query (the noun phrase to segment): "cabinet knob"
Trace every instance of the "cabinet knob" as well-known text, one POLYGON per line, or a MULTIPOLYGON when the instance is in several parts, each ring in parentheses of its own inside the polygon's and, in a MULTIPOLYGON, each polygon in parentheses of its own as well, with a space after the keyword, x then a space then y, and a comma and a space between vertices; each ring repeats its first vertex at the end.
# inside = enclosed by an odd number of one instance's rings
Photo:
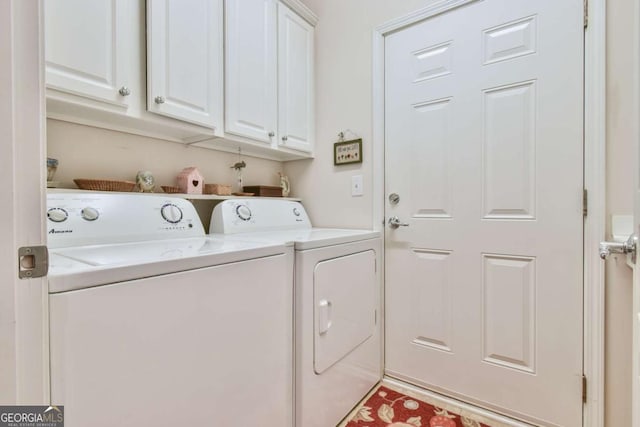
POLYGON ((122 86, 118 91, 121 96, 125 97, 130 95, 131 94, 131 90, 127 87, 126 86, 122 86))
POLYGON ((161 104, 165 103, 166 100, 165 99, 163 96, 156 96, 154 100, 156 104, 161 104))
POLYGON ((272 131, 268 133, 268 136, 271 138, 275 136, 275 132, 272 131))
POLYGON ((282 141, 285 142, 289 139, 288 138, 286 135, 282 137, 282 141))

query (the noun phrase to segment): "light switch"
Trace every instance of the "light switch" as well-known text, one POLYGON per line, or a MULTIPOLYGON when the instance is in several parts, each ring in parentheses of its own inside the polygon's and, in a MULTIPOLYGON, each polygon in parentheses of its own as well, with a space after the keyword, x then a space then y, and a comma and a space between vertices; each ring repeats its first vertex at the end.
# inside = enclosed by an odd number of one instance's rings
POLYGON ((363 176, 361 175, 355 175, 357 176, 352 176, 351 191, 353 197, 363 196, 363 176))

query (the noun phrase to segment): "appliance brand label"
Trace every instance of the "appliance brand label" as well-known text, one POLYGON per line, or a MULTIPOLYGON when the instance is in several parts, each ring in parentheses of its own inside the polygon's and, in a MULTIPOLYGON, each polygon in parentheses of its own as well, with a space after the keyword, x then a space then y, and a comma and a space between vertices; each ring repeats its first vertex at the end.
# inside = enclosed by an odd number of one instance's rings
MULTIPOLYGON (((51 228, 48 233, 51 234, 60 234, 71 233, 74 231, 69 229, 65 230, 58 230, 51 228)), ((0 427, 2 427, 1 425, 0 427)))
POLYGON ((0 406, 0 427, 64 427, 64 406, 48 406, 0 406))

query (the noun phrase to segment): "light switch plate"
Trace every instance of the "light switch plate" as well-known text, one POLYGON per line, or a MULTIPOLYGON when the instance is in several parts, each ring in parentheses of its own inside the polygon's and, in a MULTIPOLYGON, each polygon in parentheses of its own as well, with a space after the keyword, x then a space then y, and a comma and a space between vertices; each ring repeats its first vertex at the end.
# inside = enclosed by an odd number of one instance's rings
POLYGON ((354 175, 356 176, 352 176, 351 189, 351 193, 353 197, 363 196, 363 176, 361 175, 354 175))

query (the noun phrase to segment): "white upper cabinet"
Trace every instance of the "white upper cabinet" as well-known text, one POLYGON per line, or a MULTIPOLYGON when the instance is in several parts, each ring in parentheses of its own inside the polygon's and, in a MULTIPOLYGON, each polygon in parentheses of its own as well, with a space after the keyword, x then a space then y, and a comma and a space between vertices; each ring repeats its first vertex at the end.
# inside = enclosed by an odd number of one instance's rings
POLYGON ((314 121, 314 27, 318 18, 299 0, 44 0, 44 34, 47 94, 47 117, 70 122, 235 153, 240 149, 244 154, 276 160, 291 160, 311 157, 313 153, 314 121))
POLYGON ((226 23, 225 110, 225 131, 227 138, 232 139, 236 136, 259 142, 278 150, 285 151, 293 150, 303 157, 313 152, 313 105, 314 27, 307 19, 315 23, 315 17, 301 2, 294 0, 285 0, 292 8, 276 0, 225 0, 226 23), (304 12, 304 19, 298 12, 304 12))
POLYGON ((314 92, 314 28, 307 22, 281 2, 278 6, 278 23, 279 57, 278 68, 279 82, 278 86, 279 96, 279 144, 284 147, 307 152, 313 152, 314 126, 314 111, 313 106, 314 92))
POLYGON ((227 0, 225 4, 226 37, 225 62, 225 132, 270 144, 275 140, 277 129, 277 26, 276 3, 272 0, 227 0))
POLYGON ((154 113, 212 128, 222 127, 223 89, 223 0, 147 0, 147 109, 154 113))
POLYGON ((130 0, 66 0, 62 1, 48 0, 43 2, 45 10, 45 40, 46 82, 48 88, 92 99, 125 108, 129 107, 132 91, 137 90, 135 78, 128 73, 127 52, 130 44, 127 38, 129 33, 126 28, 128 24, 130 0))

